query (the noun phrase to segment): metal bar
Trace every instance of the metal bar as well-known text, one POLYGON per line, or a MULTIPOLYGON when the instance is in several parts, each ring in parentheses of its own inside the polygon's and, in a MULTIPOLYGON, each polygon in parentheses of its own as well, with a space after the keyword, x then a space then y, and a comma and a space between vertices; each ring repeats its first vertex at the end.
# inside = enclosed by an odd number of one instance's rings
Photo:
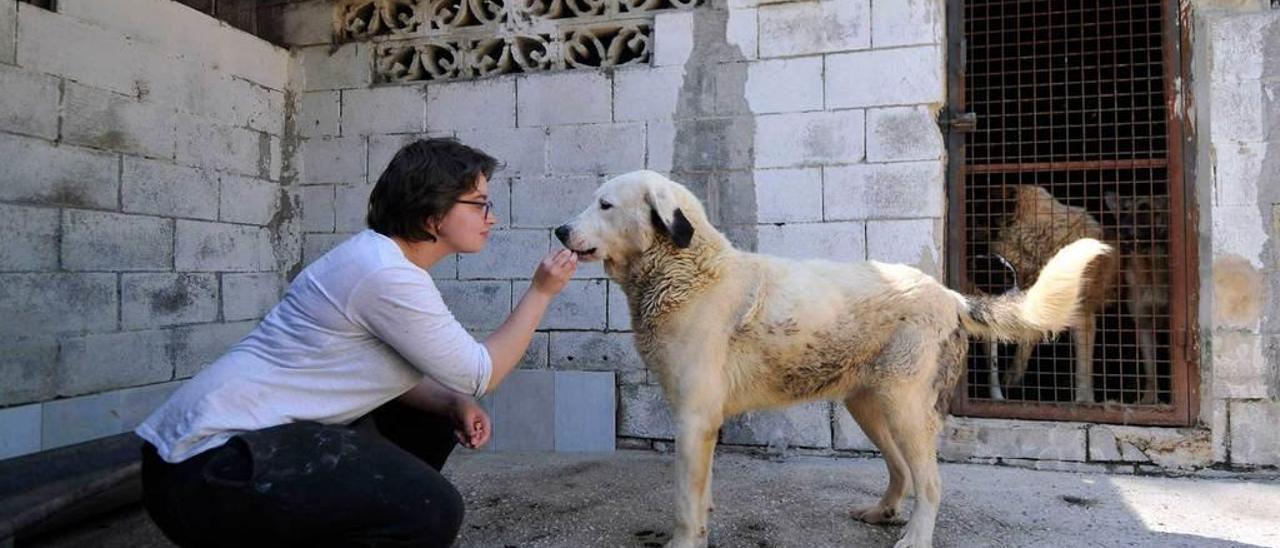
POLYGON ((966 169, 968 173, 1008 173, 1031 172, 1076 171, 1088 170, 1113 169, 1166 168, 1170 162, 1165 158, 1150 158, 1146 159, 1048 162, 1039 162, 1004 164, 990 164, 968 165, 966 169))

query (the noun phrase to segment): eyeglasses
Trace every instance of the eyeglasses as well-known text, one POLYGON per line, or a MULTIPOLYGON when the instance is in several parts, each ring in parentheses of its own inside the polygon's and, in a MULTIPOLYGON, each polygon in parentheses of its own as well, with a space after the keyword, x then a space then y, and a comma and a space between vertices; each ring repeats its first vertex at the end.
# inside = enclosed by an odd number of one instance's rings
POLYGON ((454 200, 458 203, 470 204, 473 205, 482 206, 483 210, 483 214, 486 218, 490 214, 492 210, 494 205, 492 201, 482 201, 464 200, 458 199, 460 200, 454 200))

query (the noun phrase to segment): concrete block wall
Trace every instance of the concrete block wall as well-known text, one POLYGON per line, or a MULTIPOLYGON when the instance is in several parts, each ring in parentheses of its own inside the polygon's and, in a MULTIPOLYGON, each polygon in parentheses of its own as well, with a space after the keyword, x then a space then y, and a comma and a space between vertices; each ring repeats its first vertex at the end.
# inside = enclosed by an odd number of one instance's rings
MULTIPOLYGON (((335 49, 305 3, 286 13, 300 69, 299 113, 305 259, 309 261, 362 228, 368 192, 396 149, 414 138, 448 135, 487 151, 507 165, 489 182, 499 220, 486 251, 435 267, 432 273, 458 318, 479 336, 495 328, 526 288, 538 257, 558 246, 550 231, 586 206, 594 189, 609 177, 640 168, 656 170, 690 186, 705 201, 715 221, 742 248, 792 256, 906 261, 935 273, 939 271, 944 180, 942 139, 934 119, 943 101, 942 1, 915 3, 911 9, 867 0, 844 0, 769 4, 734 0, 712 2, 694 11, 657 15, 652 64, 605 71, 582 70, 407 85, 371 85, 369 44, 345 44, 335 49), (868 245, 872 238, 893 238, 899 245, 868 245)), ((585 265, 549 311, 523 367, 532 370, 607 372, 614 375, 618 397, 618 435, 624 438, 670 438, 670 429, 655 378, 632 348, 625 299, 597 265, 585 265)), ((747 416, 725 427, 724 443, 832 448, 835 435, 832 405, 823 403, 747 416)))
POLYGON ((128 431, 177 386, 245 334, 279 297, 285 275, 300 261, 300 243, 292 216, 297 207, 285 169, 288 52, 169 0, 61 0, 57 13, 12 0, 0 0, 0 160, 0 224, 9 236, 0 251, 0 347, 0 459, 128 431))

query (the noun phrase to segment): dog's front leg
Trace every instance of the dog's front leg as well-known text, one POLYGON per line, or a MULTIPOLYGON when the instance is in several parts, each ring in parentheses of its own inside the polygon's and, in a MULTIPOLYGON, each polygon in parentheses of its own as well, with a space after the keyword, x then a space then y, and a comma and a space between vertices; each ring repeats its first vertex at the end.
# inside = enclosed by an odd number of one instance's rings
POLYGON ((702 547, 708 544, 707 518, 710 501, 710 477, 717 435, 721 420, 710 413, 690 413, 679 416, 676 439, 677 467, 676 490, 676 528, 672 539, 668 546, 674 548, 702 547))

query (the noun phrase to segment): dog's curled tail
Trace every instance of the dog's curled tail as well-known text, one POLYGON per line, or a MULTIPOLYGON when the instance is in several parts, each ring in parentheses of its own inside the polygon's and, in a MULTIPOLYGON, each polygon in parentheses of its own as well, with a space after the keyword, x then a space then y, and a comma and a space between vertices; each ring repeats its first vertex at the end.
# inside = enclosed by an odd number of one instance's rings
POLYGON ((1080 308, 1079 304, 1085 288, 1091 282, 1090 267, 1097 258, 1112 252, 1111 247, 1095 239, 1080 239, 1060 249, 1041 270, 1037 281, 1025 292, 1016 291, 996 296, 968 296, 956 293, 960 301, 960 319, 966 331, 975 336, 1003 341, 1030 341, 1042 338, 1071 326, 1077 322, 1080 308))

